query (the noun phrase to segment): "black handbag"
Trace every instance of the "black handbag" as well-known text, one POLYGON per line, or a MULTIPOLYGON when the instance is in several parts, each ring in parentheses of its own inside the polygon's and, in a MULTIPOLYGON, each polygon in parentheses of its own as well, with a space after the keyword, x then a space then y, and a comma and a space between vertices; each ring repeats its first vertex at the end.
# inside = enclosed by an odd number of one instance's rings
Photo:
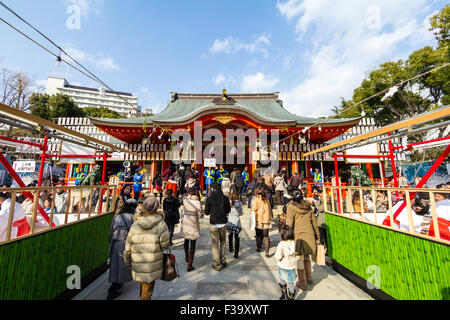
POLYGON ((161 279, 168 282, 173 280, 179 277, 179 276, 176 269, 176 259, 174 255, 171 252, 170 247, 169 249, 169 253, 164 253, 163 256, 163 274, 161 279))

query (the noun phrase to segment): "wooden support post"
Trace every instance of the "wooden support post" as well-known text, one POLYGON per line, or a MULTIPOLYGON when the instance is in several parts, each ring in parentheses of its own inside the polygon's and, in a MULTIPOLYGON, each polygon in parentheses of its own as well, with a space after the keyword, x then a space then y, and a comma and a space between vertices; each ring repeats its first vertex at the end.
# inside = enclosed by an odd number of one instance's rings
POLYGON ((71 200, 71 190, 73 189, 69 189, 68 191, 66 208, 64 224, 67 224, 68 222, 68 216, 70 208, 71 200))
POLYGON ((437 215, 436 210, 436 205, 435 201, 434 194, 433 192, 429 192, 430 201, 430 205, 432 213, 432 224, 433 222, 434 231, 436 239, 440 240, 440 233, 437 215))
POLYGON ((11 240, 12 226, 14 219, 14 212, 16 200, 16 193, 14 190, 11 195, 11 200, 9 214, 7 228, 6 242, 7 241, 11 240))
POLYGON ((36 188, 33 201, 32 214, 32 219, 30 229, 30 234, 33 234, 34 232, 36 221, 36 217, 38 202, 39 196, 39 192, 36 188))
POLYGON ((392 199, 392 194, 390 190, 387 190, 388 196, 389 215, 391 229, 392 228, 394 228, 394 224, 393 213, 392 208, 393 210, 392 199))
POLYGON ((331 197, 331 201, 332 213, 336 214, 334 213, 336 213, 335 211, 334 196, 334 188, 332 187, 331 197))
POLYGON ((360 199, 361 215, 361 219, 363 222, 364 218, 364 203, 365 205, 364 199, 363 192, 361 188, 359 190, 360 199))
POLYGON ((407 210, 409 226, 409 231, 412 233, 414 233, 414 224, 412 215, 411 200, 409 191, 406 191, 405 197, 406 199, 407 206, 407 210))
POLYGON ((79 189, 80 193, 79 197, 78 212, 77 221, 80 221, 81 217, 81 213, 82 197, 83 194, 82 189, 83 189, 82 186, 79 186, 79 189))
MULTIPOLYGON (((352 198, 353 198, 353 193, 352 189, 349 189, 350 201, 351 205, 349 209, 351 210, 349 210, 350 212, 350 217, 353 218, 353 214, 355 209, 354 210, 352 198)), ((345 202, 348 203, 348 201, 345 202)))
POLYGON ((91 216, 92 205, 93 195, 93 188, 91 188, 89 195, 89 196, 88 200, 89 198, 88 211, 88 218, 92 217, 91 216))
POLYGON ((324 211, 327 212, 328 210, 327 197, 327 193, 325 185, 323 187, 323 195, 324 211))
POLYGON ((107 187, 106 200, 105 204, 105 208, 103 212, 108 212, 109 210, 109 205, 110 191, 111 193, 110 187, 107 187))
POLYGON ((50 217, 49 228, 50 230, 53 226, 54 215, 55 207, 55 198, 56 188, 52 188, 51 191, 52 189, 53 200, 51 204, 51 210, 50 217))
POLYGON ((374 212, 374 223, 377 224, 377 204, 376 204, 377 202, 376 193, 374 189, 371 190, 374 212))
POLYGON ((111 206, 113 209, 114 210, 118 209, 116 208, 117 196, 118 198, 117 190, 117 186, 114 186, 114 187, 112 202, 111 206))
MULTIPOLYGON (((340 185, 339 175, 338 168, 338 156, 335 154, 333 154, 335 171, 336 181, 336 186, 339 187, 340 185)), ((340 191, 341 190, 337 189, 338 194, 337 192, 338 203, 339 213, 342 213, 342 210, 340 198, 340 191)))

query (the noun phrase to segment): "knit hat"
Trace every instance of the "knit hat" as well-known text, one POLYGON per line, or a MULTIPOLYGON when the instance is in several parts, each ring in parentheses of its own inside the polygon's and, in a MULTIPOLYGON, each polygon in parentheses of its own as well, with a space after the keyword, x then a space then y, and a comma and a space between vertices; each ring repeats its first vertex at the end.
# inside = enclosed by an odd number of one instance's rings
POLYGON ((148 197, 144 202, 142 206, 145 211, 152 213, 156 212, 159 208, 159 201, 155 198, 157 197, 148 197))
POLYGON ((136 208, 138 204, 138 203, 135 199, 131 198, 131 199, 126 200, 124 204, 124 206, 129 207, 136 209, 136 208))

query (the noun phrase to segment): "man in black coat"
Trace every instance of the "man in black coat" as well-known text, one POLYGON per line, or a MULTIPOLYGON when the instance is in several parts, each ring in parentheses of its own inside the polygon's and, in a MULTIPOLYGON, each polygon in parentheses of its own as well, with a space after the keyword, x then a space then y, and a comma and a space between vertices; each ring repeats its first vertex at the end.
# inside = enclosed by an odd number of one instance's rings
POLYGON ((227 264, 226 259, 226 242, 227 226, 228 214, 230 213, 231 209, 229 198, 222 193, 220 185, 216 183, 212 183, 212 192, 211 196, 207 198, 205 205, 205 215, 210 215, 210 230, 212 241, 212 245, 213 263, 212 268, 217 271, 221 271, 227 264))

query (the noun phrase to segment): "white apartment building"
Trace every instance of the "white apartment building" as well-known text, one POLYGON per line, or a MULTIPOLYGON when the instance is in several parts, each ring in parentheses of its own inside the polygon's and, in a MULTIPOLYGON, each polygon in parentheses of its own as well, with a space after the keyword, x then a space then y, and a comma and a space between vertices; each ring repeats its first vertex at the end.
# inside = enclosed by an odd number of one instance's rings
POLYGON ((126 117, 138 117, 141 111, 138 105, 138 98, 129 93, 105 90, 103 88, 99 89, 70 85, 68 81, 62 78, 48 77, 46 92, 47 94, 52 95, 59 93, 68 95, 80 108, 93 107, 101 108, 102 107, 115 111, 126 117), (124 99, 128 102, 127 104, 124 99))

